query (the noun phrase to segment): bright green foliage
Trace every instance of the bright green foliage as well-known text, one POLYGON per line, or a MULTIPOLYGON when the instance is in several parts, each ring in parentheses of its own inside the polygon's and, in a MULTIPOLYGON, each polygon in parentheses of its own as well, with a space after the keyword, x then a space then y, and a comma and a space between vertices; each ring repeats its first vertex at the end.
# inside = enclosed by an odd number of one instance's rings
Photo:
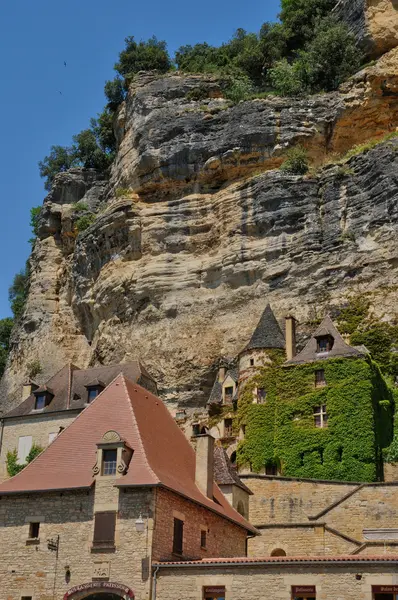
POLYGON ((30 225, 33 233, 36 238, 38 235, 38 224, 42 206, 35 206, 37 207, 32 207, 30 210, 30 225))
POLYGON ((308 156, 306 150, 300 146, 296 146, 289 149, 287 153, 287 160, 281 165, 281 170, 287 173, 297 175, 303 175, 308 172, 309 168, 308 160, 308 156))
POLYGON ((39 163, 40 176, 46 179, 45 184, 45 189, 50 192, 55 175, 68 170, 77 164, 77 159, 73 149, 70 147, 64 147, 57 145, 51 147, 50 154, 41 161, 39 163))
POLYGON ((78 232, 80 233, 88 229, 95 220, 95 215, 91 213, 90 214, 81 216, 76 222, 75 225, 78 232))
POLYGON ((14 276, 13 282, 9 289, 9 300, 11 305, 11 309, 16 320, 22 316, 25 306, 29 290, 29 285, 30 275, 29 264, 27 263, 24 270, 22 270, 14 276))
POLYGON ((281 12, 279 16, 282 23, 288 51, 290 54, 300 49, 313 38, 315 26, 323 17, 327 16, 336 4, 336 0, 281 0, 281 12))
POLYGON ((302 63, 295 61, 292 64, 285 58, 275 64, 275 66, 269 70, 269 79, 275 91, 282 96, 301 96, 305 91, 302 63))
POLYGON ((365 296, 360 295, 351 297, 346 306, 343 307, 338 317, 339 331, 350 334, 350 341, 351 345, 364 345, 371 353, 372 357, 378 364, 382 372, 395 378, 398 376, 398 355, 395 350, 398 346, 398 326, 385 322, 376 321, 369 318, 369 314, 370 300, 365 296))
POLYGON ((38 445, 33 444, 31 449, 27 457, 26 462, 22 464, 18 464, 17 459, 17 450, 9 451, 7 454, 7 471, 10 476, 13 476, 17 474, 21 471, 40 454, 44 449, 38 445))
POLYGON ((165 41, 160 41, 154 36, 146 41, 136 42, 134 36, 125 37, 125 49, 119 55, 119 61, 115 65, 115 70, 123 77, 131 76, 141 71, 147 71, 156 70, 164 74, 171 69, 172 65, 167 49, 167 45, 165 41))
POLYGON ((298 63, 302 76, 304 86, 306 90, 312 93, 319 91, 333 91, 346 79, 360 68, 361 62, 361 55, 356 46, 355 39, 345 24, 337 21, 334 17, 327 17, 321 21, 316 29, 314 38, 299 55, 298 63))
POLYGON ((231 78, 229 83, 226 89, 225 94, 226 98, 230 100, 234 103, 249 99, 254 91, 253 86, 249 78, 245 76, 235 77, 231 78))
POLYGON ((374 323, 369 325, 363 330, 354 332, 351 336, 351 345, 365 345, 367 349, 371 352, 372 356, 381 366, 384 372, 390 374, 394 377, 398 377, 398 365, 397 356, 392 349, 398 346, 398 326, 394 326, 387 323, 374 323))
POLYGON ((246 424, 246 437, 238 449, 238 464, 251 464, 253 471, 259 471, 267 464, 279 464, 284 475, 295 477, 359 481, 377 481, 382 475, 382 450, 388 447, 392 439, 392 419, 394 404, 392 393, 387 386, 376 364, 367 359, 331 359, 323 362, 291 367, 275 367, 267 369, 245 388, 238 409, 239 421, 246 424), (314 409, 326 404, 328 417, 328 428, 315 428, 314 409), (265 405, 252 404, 252 389, 255 384, 267 390, 267 400, 265 405), (324 368, 327 386, 315 388, 315 370, 324 368))
POLYGON ((12 329, 14 325, 14 319, 8 317, 0 320, 0 377, 2 376, 5 369, 7 359, 10 346, 10 340, 12 329))

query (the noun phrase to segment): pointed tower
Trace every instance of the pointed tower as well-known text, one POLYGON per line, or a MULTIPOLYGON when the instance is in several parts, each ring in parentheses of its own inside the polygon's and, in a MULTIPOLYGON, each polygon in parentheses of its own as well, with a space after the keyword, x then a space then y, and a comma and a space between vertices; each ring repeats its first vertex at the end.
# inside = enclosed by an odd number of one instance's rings
POLYGON ((268 350, 285 350, 285 338, 269 303, 265 309, 255 330, 248 344, 239 355, 239 381, 240 383, 255 374, 258 369, 272 364, 272 358, 268 350))

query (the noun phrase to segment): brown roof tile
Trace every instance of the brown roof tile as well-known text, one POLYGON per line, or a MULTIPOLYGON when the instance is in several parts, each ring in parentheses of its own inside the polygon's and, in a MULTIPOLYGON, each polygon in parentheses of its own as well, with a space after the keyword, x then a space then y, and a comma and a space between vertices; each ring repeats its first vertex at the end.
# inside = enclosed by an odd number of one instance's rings
POLYGON ((101 382, 106 387, 118 374, 122 373, 131 380, 139 383, 156 394, 156 383, 148 374, 144 366, 138 361, 132 361, 128 363, 96 367, 82 370, 71 364, 66 365, 42 386, 33 393, 23 402, 4 416, 3 418, 17 417, 32 414, 38 414, 35 410, 36 395, 41 391, 50 391, 53 396, 51 401, 39 414, 74 409, 78 410, 84 408, 87 402, 87 386, 96 385, 101 382))
POLYGON ((249 488, 241 481, 227 454, 225 448, 221 447, 215 447, 214 452, 214 478, 218 485, 236 485, 251 495, 253 494, 249 488))
POLYGON ((120 374, 56 439, 45 451, 16 476, 0 484, 0 495, 16 493, 38 492, 91 487, 95 481, 91 472, 96 461, 97 444, 108 430, 116 430, 122 438, 134 451, 127 473, 114 481, 118 487, 162 485, 185 497, 206 507, 253 533, 257 533, 256 529, 231 507, 215 483, 212 500, 204 496, 195 484, 195 452, 161 400, 137 384, 120 374))
POLYGON ((291 365, 308 363, 333 358, 341 358, 345 357, 350 358, 360 358, 364 356, 361 352, 346 343, 336 328, 329 316, 326 316, 318 328, 312 336, 302 351, 293 358, 285 363, 285 365, 291 365), (335 340, 332 348, 329 352, 321 353, 317 353, 317 338, 329 335, 335 340))
POLYGON ((227 565, 248 565, 279 564, 304 563, 308 564, 325 563, 329 563, 333 564, 340 563, 380 563, 387 562, 398 563, 398 555, 382 554, 384 555, 351 555, 329 556, 295 556, 273 557, 259 557, 253 558, 246 557, 228 558, 213 558, 189 561, 167 562, 156 563, 151 566, 156 567, 193 567, 191 566, 202 567, 216 565, 224 566, 227 565))

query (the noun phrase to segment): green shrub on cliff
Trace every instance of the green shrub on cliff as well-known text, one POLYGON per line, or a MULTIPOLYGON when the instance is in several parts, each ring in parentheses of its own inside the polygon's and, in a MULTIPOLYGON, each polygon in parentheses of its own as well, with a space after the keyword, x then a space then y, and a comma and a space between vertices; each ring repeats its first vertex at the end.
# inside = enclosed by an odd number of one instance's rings
POLYGON ((309 169, 308 158, 307 152, 304 148, 300 146, 296 146, 288 150, 286 155, 288 159, 281 165, 281 170, 289 174, 298 175, 303 175, 307 173, 309 169))
POLYGON ((14 325, 14 319, 9 317, 0 320, 0 377, 2 376, 5 368, 9 351, 10 345, 10 340, 12 329, 14 325))

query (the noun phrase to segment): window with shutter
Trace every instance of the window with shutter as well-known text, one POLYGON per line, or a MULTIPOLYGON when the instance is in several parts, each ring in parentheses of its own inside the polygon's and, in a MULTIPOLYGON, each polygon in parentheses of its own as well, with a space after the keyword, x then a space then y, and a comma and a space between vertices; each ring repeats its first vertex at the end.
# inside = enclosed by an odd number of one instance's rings
POLYGON ((32 436, 20 436, 18 442, 17 464, 24 464, 26 461, 28 455, 32 447, 32 436))
POLYGON ((183 552, 183 529, 184 523, 181 519, 174 518, 174 524, 173 547, 173 553, 181 555, 183 552))
POLYGON ((113 548, 115 544, 116 513, 117 512, 99 512, 95 514, 93 548, 100 547, 113 548))

